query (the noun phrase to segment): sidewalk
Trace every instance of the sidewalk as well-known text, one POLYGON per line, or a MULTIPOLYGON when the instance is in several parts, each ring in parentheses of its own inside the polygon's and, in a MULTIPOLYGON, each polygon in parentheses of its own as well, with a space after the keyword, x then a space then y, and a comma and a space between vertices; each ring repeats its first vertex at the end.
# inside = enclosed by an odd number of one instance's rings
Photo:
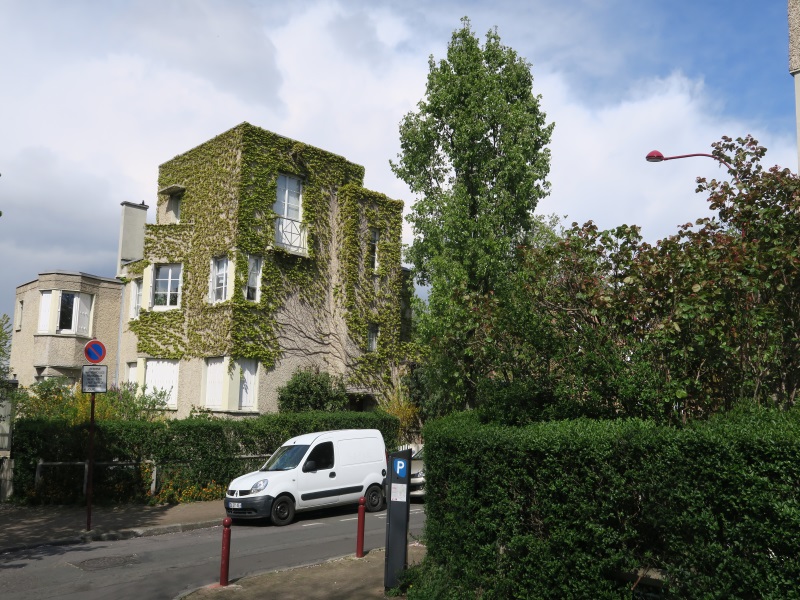
MULTIPOLYGON (((217 585, 207 586, 178 597, 182 600, 261 600, 266 598, 284 600, 322 600, 387 599, 384 588, 385 553, 383 549, 369 551, 361 560, 352 555, 320 564, 280 571, 269 572, 232 581, 229 586, 222 588, 217 585)), ((408 548, 408 561, 410 565, 419 563, 425 555, 425 547, 413 542, 408 548)))
POLYGON ((46 545, 59 545, 84 542, 94 540, 114 540, 176 532, 221 525, 225 515, 223 503, 219 501, 199 502, 175 505, 153 506, 135 505, 117 506, 92 506, 91 532, 86 532, 87 518, 86 507, 53 505, 39 506, 18 506, 0 502, 0 553, 46 545))
MULTIPOLYGON (((0 503, 0 554, 45 545, 59 545, 80 543, 92 540, 117 540, 179 532, 221 525, 225 515, 222 500, 156 507, 135 505, 119 507, 92 507, 92 532, 86 532, 86 508, 78 506, 46 506, 24 507, 0 503)), ((384 549, 372 549, 361 560, 352 555, 331 560, 321 564, 259 574, 232 581, 224 588, 214 585, 196 589, 178 597, 191 600, 259 599, 267 597, 285 600, 303 599, 348 600, 353 598, 384 599, 384 549)), ((425 547, 414 543, 408 547, 408 564, 415 564, 424 558, 425 547)))

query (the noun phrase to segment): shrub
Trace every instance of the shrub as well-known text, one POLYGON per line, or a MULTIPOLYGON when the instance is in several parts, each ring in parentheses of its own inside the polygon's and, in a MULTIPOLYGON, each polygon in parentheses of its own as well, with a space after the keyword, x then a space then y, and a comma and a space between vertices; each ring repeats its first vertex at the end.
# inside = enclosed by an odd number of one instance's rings
MULTIPOLYGON (((95 462, 136 463, 132 466, 95 466, 95 497, 96 502, 181 502, 222 498, 227 484, 232 478, 259 467, 268 455, 289 438, 309 432, 338 429, 379 429, 390 451, 398 446, 399 420, 384 413, 326 412, 313 411, 304 413, 272 414, 241 420, 218 419, 205 416, 180 420, 144 421, 100 421, 96 423, 95 462), (158 469, 156 494, 149 493, 153 466, 158 469)), ((88 459, 89 424, 85 423, 73 424, 63 419, 22 419, 16 422, 13 448, 15 497, 23 501, 69 503, 82 501, 83 466, 46 466, 43 484, 35 487, 35 474, 38 461, 51 462, 79 462, 88 459)))
POLYGON ((679 429, 639 420, 592 421, 584 419, 511 427, 481 424, 475 412, 429 422, 424 429, 426 445, 426 557, 408 599, 432 597, 437 590, 448 589, 449 598, 631 598, 633 581, 627 579, 637 568, 655 567, 667 574, 663 598, 796 598, 800 571, 800 412, 748 408, 679 429))
POLYGON ((348 399, 343 380, 340 376, 333 376, 325 372, 320 372, 316 367, 306 369, 300 369, 295 372, 285 386, 278 389, 278 404, 280 412, 327 411, 345 411, 348 407, 348 399))
MULTIPOLYGON (((62 419, 74 424, 89 422, 91 413, 91 405, 90 394, 81 392, 79 386, 72 384, 65 378, 49 378, 33 384, 26 390, 15 396, 15 418, 32 419, 62 419)), ((95 394, 95 420, 139 420, 150 421, 163 419, 168 393, 162 390, 148 390, 131 383, 124 383, 119 386, 111 386, 106 393, 95 394)))

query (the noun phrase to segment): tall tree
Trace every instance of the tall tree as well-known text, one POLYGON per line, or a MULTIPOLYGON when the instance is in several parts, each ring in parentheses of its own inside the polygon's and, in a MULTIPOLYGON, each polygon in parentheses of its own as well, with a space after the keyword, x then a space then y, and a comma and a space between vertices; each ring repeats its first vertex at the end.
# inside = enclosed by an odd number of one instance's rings
MULTIPOLYGON (((9 365, 12 330, 11 319, 6 313, 0 316, 0 408, 3 409, 5 404, 15 396, 16 392, 8 382, 10 375, 9 365)), ((0 410, 0 422, 4 419, 4 411, 0 410)))
POLYGON ((401 153, 397 163, 392 163, 393 171, 419 196, 408 218, 416 237, 407 254, 419 283, 431 286, 427 306, 419 315, 418 330, 420 342, 427 351, 426 368, 436 375, 429 378, 449 408, 474 405, 477 381, 481 374, 475 357, 480 349, 475 337, 482 318, 478 309, 488 297, 497 295, 505 278, 516 269, 516 248, 534 227, 533 212, 539 200, 547 194, 550 154, 547 147, 553 129, 540 106, 540 97, 533 94, 531 65, 511 48, 502 45, 496 29, 488 31, 484 46, 472 31, 466 17, 448 45, 447 58, 437 64, 431 56, 425 97, 418 105, 418 111, 407 114, 400 124, 401 153))
MULTIPOLYGON (((596 417, 632 416, 678 421, 707 416, 745 401, 785 408, 796 406, 800 391, 800 178, 786 169, 761 167, 765 149, 749 136, 735 140, 728 138, 713 144, 714 155, 730 164, 730 180, 698 180, 698 193, 708 193, 709 207, 718 214, 679 227, 678 232, 651 246, 643 241, 635 225, 600 232, 592 222, 565 230, 561 239, 545 245, 528 245, 521 251, 526 263, 509 283, 515 308, 486 321, 481 333, 492 342, 495 377, 490 381, 500 392, 490 414, 517 422, 551 416, 561 418, 581 415, 596 417)), ((492 317, 496 305, 486 303, 483 312, 492 317)))

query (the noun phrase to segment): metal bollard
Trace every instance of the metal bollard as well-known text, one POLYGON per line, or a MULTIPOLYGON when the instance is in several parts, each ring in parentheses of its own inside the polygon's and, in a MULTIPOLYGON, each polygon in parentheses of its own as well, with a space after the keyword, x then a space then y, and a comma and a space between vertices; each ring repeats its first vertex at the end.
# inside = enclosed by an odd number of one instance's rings
POLYGON ((356 557, 361 559, 364 555, 364 541, 365 519, 365 505, 366 501, 364 496, 359 498, 357 537, 356 557))
POLYGON ((231 529, 232 519, 227 517, 222 521, 223 527, 222 552, 220 574, 220 586, 223 587, 228 586, 230 550, 231 529))

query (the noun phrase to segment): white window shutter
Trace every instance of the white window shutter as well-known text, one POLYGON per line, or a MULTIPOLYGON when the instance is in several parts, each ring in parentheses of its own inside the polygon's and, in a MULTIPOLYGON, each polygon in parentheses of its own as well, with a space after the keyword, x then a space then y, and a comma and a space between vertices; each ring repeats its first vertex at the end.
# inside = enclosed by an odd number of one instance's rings
POLYGON ((254 359, 243 359, 239 361, 240 372, 239 391, 239 410, 251 410, 254 408, 256 391, 258 362, 254 359))
POLYGON ((48 332, 50 327, 50 317, 51 307, 52 291, 41 291, 39 310, 38 332, 48 332))
POLYGON ((226 256, 225 261, 225 300, 230 300, 233 296, 233 286, 235 281, 234 274, 231 268, 235 269, 235 260, 232 260, 226 256))
POLYGON ((206 408, 214 409, 218 409, 222 407, 222 401, 224 381, 226 374, 225 363, 224 358, 220 357, 206 359, 206 393, 205 404, 206 408))
POLYGON ((127 381, 132 384, 136 384, 138 380, 138 362, 131 362, 127 364, 127 381))
POLYGON ((214 284, 215 266, 215 262, 213 257, 210 261, 209 275, 208 282, 208 296, 207 300, 210 304, 214 302, 214 284))
POLYGON ((152 309, 153 301, 153 281, 154 275, 153 270, 153 266, 149 265, 143 270, 142 287, 142 308, 152 309))
MULTIPOLYGON (((63 291, 58 291, 52 295, 54 300, 56 304, 56 332, 59 332, 61 325, 62 321, 61 317, 63 300, 62 297, 64 293, 63 291)), ((73 310, 74 310, 74 305, 72 306, 73 310)))
POLYGON ((92 303, 92 295, 86 294, 80 294, 80 301, 75 303, 78 305, 77 334, 84 336, 89 336, 90 332, 90 322, 92 303))
POLYGON ((177 408, 178 388, 178 361, 172 360, 148 359, 146 363, 145 376, 145 383, 148 390, 154 390, 159 389, 168 391, 167 407, 171 408, 177 408))

